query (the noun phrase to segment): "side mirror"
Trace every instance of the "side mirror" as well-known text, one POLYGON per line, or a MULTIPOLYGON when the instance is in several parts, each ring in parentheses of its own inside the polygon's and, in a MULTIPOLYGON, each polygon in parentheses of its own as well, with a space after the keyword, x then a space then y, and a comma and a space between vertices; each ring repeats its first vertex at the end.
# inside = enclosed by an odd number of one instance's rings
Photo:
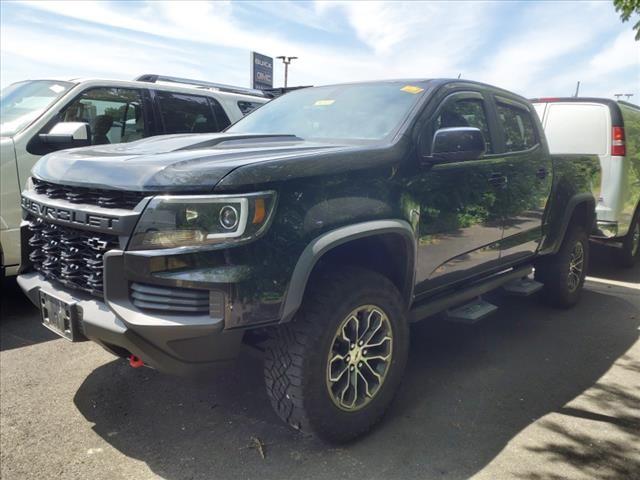
POLYGON ((430 164, 439 163, 457 162, 478 159, 485 153, 485 142, 483 134, 478 128, 468 127, 453 127, 436 130, 433 140, 430 157, 426 157, 424 160, 430 164))
POLYGON ((39 140, 43 143, 51 146, 57 149, 70 148, 91 145, 91 137, 89 124, 82 122, 59 122, 47 133, 38 135, 39 140))

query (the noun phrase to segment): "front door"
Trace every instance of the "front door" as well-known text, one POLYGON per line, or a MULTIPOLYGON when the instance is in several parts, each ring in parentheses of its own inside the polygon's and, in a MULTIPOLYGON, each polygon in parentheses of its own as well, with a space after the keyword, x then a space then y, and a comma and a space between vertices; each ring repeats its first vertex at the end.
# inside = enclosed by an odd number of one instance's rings
POLYGON ((494 155, 495 135, 490 125, 486 99, 478 92, 460 92, 447 97, 429 121, 421 145, 429 145, 435 131, 441 128, 469 126, 479 128, 485 137, 486 153, 481 159, 459 162, 438 164, 419 173, 411 184, 411 190, 419 205, 419 239, 416 274, 416 295, 420 294, 474 275, 499 262, 499 245, 503 230, 503 211, 506 194, 502 169, 503 157, 494 155))

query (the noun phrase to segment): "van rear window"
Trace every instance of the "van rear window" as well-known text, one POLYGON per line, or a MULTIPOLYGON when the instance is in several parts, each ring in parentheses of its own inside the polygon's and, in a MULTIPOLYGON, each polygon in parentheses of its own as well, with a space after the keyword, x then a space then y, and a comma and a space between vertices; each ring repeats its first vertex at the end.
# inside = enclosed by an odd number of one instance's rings
POLYGON ((609 152, 609 135, 611 130, 608 107, 600 104, 550 103, 547 107, 545 123, 545 132, 549 145, 550 153, 555 154, 594 154, 603 155, 609 152))

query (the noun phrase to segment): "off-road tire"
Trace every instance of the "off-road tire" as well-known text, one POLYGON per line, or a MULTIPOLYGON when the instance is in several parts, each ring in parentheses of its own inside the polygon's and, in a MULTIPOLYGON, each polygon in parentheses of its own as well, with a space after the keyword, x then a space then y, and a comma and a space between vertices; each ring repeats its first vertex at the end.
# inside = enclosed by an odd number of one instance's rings
POLYGON ((633 267, 640 259, 640 246, 638 246, 638 235, 640 235, 640 209, 636 209, 636 213, 630 226, 628 234, 624 237, 621 248, 616 251, 617 262, 621 267, 629 268, 633 267))
POLYGON ((357 267, 343 267, 319 274, 308 287, 302 306, 295 319, 288 324, 273 329, 266 347, 264 370, 267 392, 275 411, 283 421, 304 433, 314 435, 331 443, 343 443, 359 436, 366 432, 381 419, 398 389, 407 361, 409 346, 409 334, 406 312, 400 293, 390 280, 378 273, 357 267), (327 384, 326 369, 335 334, 344 319, 355 309, 363 305, 374 305, 382 309, 389 319, 392 330, 392 353, 385 379, 372 399, 359 410, 353 412, 340 409, 331 398, 327 384))
POLYGON ((575 305, 579 300, 584 283, 589 259, 589 243, 587 234, 581 226, 575 225, 570 225, 560 248, 556 254, 542 258, 535 264, 535 280, 542 282, 544 286, 540 293, 541 299, 546 303, 559 308, 569 308, 575 305), (582 267, 576 289, 570 288, 569 279, 571 262, 573 253, 578 243, 581 245, 583 253, 582 267))

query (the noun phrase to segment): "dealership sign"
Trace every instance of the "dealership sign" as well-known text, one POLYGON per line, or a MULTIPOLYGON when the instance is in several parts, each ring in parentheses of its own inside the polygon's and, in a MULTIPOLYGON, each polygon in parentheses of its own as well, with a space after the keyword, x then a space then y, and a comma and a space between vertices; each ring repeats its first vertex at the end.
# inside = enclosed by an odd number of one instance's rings
POLYGON ((273 87, 273 58, 256 52, 251 52, 251 86, 255 89, 268 89, 273 87))

